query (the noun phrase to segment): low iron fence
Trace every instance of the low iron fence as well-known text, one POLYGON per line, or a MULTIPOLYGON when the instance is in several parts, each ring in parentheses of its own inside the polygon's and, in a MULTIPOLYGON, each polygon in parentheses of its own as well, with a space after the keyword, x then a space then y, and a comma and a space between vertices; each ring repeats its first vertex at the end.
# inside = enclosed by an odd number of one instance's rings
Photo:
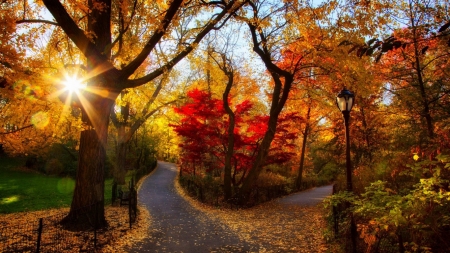
POLYGON ((149 166, 145 166, 137 170, 136 169, 136 174, 134 176, 134 180, 136 183, 140 181, 139 180, 153 171, 157 166, 157 160, 154 160, 149 166))
MULTIPOLYGON (((66 211, 61 213, 32 220, 27 220, 14 224, 0 224, 0 252, 10 253, 15 252, 93 252, 111 243, 112 240, 118 236, 106 228, 98 229, 95 221, 81 230, 70 230, 60 223, 67 215, 66 211)), ((130 195, 128 206, 128 212, 125 212, 128 217, 114 217, 118 219, 128 220, 130 228, 132 224, 136 221, 137 210, 136 199, 135 195, 130 195)), ((81 210, 94 209, 104 204, 100 202, 81 208, 81 210)), ((128 224, 123 223, 118 226, 124 226, 125 231, 128 224)))
MULTIPOLYGON (((134 190, 135 191, 135 186, 139 181, 141 179, 145 176, 151 173, 157 166, 157 161, 155 160, 148 166, 146 166, 136 170, 135 173, 131 179, 128 186, 130 192, 134 190)), ((122 202, 121 196, 117 196, 120 194, 121 189, 118 188, 123 186, 120 186, 115 182, 113 182, 111 190, 112 191, 111 198, 111 203, 114 204, 118 199, 122 202)), ((137 192, 136 195, 134 196, 137 196, 137 192)), ((137 203, 137 199, 136 202, 134 203, 137 203)))
POLYGON ((277 198, 287 195, 292 192, 294 188, 291 185, 287 184, 280 184, 278 185, 265 186, 259 187, 261 186, 255 186, 250 193, 249 200, 246 204, 249 206, 257 205, 257 204, 266 202, 271 200, 277 198))
POLYGON ((42 217, 32 221, 21 221, 19 224, 2 226, 0 229, 0 252, 84 252, 94 251, 97 246, 97 241, 103 233, 94 226, 88 228, 82 231, 71 231, 64 228, 60 221, 68 214, 64 213, 60 213, 52 216, 42 217))
MULTIPOLYGON (((197 199, 203 203, 206 203, 212 205, 218 205, 220 201, 223 201, 224 194, 223 185, 216 184, 212 183, 208 183, 202 184, 188 178, 180 177, 180 183, 183 188, 189 193, 189 195, 197 199)), ((292 185, 286 184, 280 184, 278 185, 254 187, 250 193, 249 197, 249 201, 246 202, 246 206, 252 206, 261 203, 269 201, 276 198, 284 196, 292 192, 292 185)), ((238 202, 231 200, 227 201, 231 206, 231 208, 238 207, 238 202)))
POLYGON ((203 203, 208 203, 214 205, 218 205, 221 198, 223 198, 223 190, 221 186, 217 184, 200 184, 197 182, 193 180, 184 178, 185 177, 180 177, 180 184, 186 189, 189 194, 190 195, 196 198, 202 202, 203 203))

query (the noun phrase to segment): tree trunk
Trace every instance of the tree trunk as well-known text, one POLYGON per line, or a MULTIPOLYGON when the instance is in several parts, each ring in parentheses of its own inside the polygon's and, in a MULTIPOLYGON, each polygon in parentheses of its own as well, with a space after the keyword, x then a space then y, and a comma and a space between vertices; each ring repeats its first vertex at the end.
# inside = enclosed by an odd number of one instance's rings
MULTIPOLYGON (((114 182, 120 185, 126 184, 125 183, 126 168, 127 148, 128 144, 131 138, 131 134, 125 130, 129 124, 128 120, 129 118, 130 106, 127 101, 125 104, 120 106, 120 113, 121 117, 119 118, 114 110, 111 110, 111 120, 117 130, 116 156, 114 169, 113 170, 113 178, 114 182)), ((126 91, 121 91, 120 95, 121 99, 129 92, 126 91)))
POLYGON ((434 131, 433 120, 430 112, 429 103, 426 92, 425 88, 425 84, 423 80, 423 75, 420 57, 419 46, 419 39, 417 33, 417 25, 414 18, 415 16, 413 12, 413 7, 410 2, 410 18, 412 29, 413 34, 414 52, 414 56, 415 60, 413 68, 415 69, 417 76, 417 81, 419 85, 419 91, 421 96, 423 109, 423 113, 421 116, 425 118, 427 126, 427 133, 430 140, 434 137, 434 131))
POLYGON ((87 29, 82 30, 67 11, 60 0, 42 0, 43 3, 52 15, 60 27, 87 59, 86 73, 89 78, 89 89, 92 93, 84 93, 85 97, 80 99, 84 109, 82 117, 85 125, 80 138, 80 145, 79 164, 75 190, 70 213, 63 221, 83 222, 82 220, 92 222, 97 220, 100 226, 106 225, 103 204, 105 152, 110 111, 116 98, 121 90, 140 86, 153 80, 172 68, 192 51, 211 30, 216 29, 216 25, 243 6, 245 2, 238 3, 231 1, 223 6, 219 3, 212 5, 223 7, 221 11, 213 15, 208 23, 195 35, 191 43, 163 65, 140 78, 131 80, 127 79, 145 62, 166 33, 170 33, 173 21, 178 20, 177 15, 183 7, 184 1, 180 0, 171 1, 157 28, 142 48, 141 52, 133 59, 119 70, 113 66, 111 59, 111 51, 113 44, 111 40, 111 20, 112 0, 88 0, 86 6, 89 11, 83 14, 87 19, 87 25, 82 26, 87 29), (99 208, 86 207, 84 206, 99 202, 99 208))
MULTIPOLYGON (((267 157, 271 143, 275 136, 278 118, 286 102, 293 83, 296 69, 291 72, 280 68, 272 61, 273 58, 270 50, 267 46, 267 37, 263 36, 254 22, 247 22, 252 36, 253 46, 253 50, 260 58, 264 63, 274 82, 268 126, 267 130, 259 147, 256 158, 247 176, 244 180, 240 189, 238 196, 240 204, 244 204, 249 200, 250 192, 256 181, 262 169, 267 157)), ((258 14, 258 9, 256 5, 251 5, 254 14, 258 14)))
POLYGON ((230 199, 232 195, 232 188, 231 175, 232 167, 231 160, 233 156, 234 152, 234 137, 235 119, 235 115, 229 106, 228 101, 228 97, 233 81, 233 76, 231 75, 225 91, 223 95, 223 102, 225 110, 229 116, 228 137, 228 143, 226 152, 225 156, 224 179, 224 191, 226 200, 230 199))
POLYGON ((366 143, 367 149, 367 154, 369 159, 369 163, 372 163, 372 149, 370 139, 370 132, 368 128, 366 117, 364 109, 364 106, 361 106, 360 109, 361 114, 362 118, 362 122, 364 129, 363 133, 364 135, 364 139, 366 143))
POLYGON ((91 44, 87 41, 76 39, 75 35, 81 32, 69 17, 60 3, 51 3, 54 1, 44 1, 45 5, 60 24, 65 26, 64 30, 84 53, 87 58, 87 72, 97 74, 88 81, 88 88, 79 96, 82 104, 82 120, 84 128, 81 132, 80 140, 79 161, 77 172, 75 189, 69 214, 63 221, 71 224, 82 225, 93 225, 97 227, 103 227, 107 225, 104 213, 104 188, 106 149, 110 111, 119 92, 107 87, 114 87, 114 67, 100 74, 94 71, 103 63, 105 67, 111 66, 106 57, 110 55, 112 50, 107 46, 111 44, 111 28, 110 24, 111 10, 111 0, 88 0, 89 13, 87 17, 87 29, 94 35, 91 44), (101 4, 103 8, 93 8, 96 4, 101 4))
POLYGON ((126 140, 125 125, 123 124, 119 124, 118 129, 118 140, 116 154, 116 164, 114 174, 114 181, 118 183, 117 184, 121 185, 125 184, 126 168, 127 149, 128 143, 127 138, 126 140))
POLYGON ((307 113, 305 129, 303 133, 303 137, 301 154, 299 168, 296 184, 298 190, 299 189, 301 188, 303 169, 304 169, 304 160, 306 149, 307 138, 309 133, 310 123, 309 125, 311 107, 309 105, 307 113))
POLYGON ((269 151, 270 145, 275 136, 276 127, 279 114, 271 114, 268 125, 268 129, 264 136, 260 146, 255 160, 253 163, 252 167, 247 176, 243 181, 242 185, 240 189, 239 200, 240 204, 244 204, 248 201, 248 197, 252 188, 258 177, 263 167, 263 165, 267 157, 269 151))
MULTIPOLYGON (((213 58, 227 78, 227 84, 224 92, 222 98, 224 109, 227 114, 229 118, 229 122, 227 132, 227 144, 225 148, 224 177, 224 194, 225 200, 231 199, 232 195, 232 160, 234 153, 234 145, 235 141, 234 137, 235 121, 235 114, 230 107, 229 102, 229 94, 233 85, 234 81, 234 69, 230 60, 225 53, 218 53, 221 58, 221 62, 213 58)), ((212 56, 212 51, 210 47, 208 47, 208 64, 209 66, 209 61, 212 56)))
POLYGON ((96 96, 96 98, 89 101, 95 101, 95 103, 89 106, 85 105, 82 111, 82 119, 85 128, 81 133, 80 139, 79 162, 76 178, 76 183, 70 211, 68 215, 62 222, 82 226, 87 225, 99 227, 106 227, 106 220, 104 214, 104 190, 105 166, 107 135, 110 110, 113 104, 114 100, 104 97, 96 96))

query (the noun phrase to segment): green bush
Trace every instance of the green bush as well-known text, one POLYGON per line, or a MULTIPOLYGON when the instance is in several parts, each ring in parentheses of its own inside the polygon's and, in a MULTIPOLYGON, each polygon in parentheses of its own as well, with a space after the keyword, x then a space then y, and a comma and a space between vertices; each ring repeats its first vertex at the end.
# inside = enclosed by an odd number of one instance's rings
MULTIPOLYGON (((377 181, 370 184, 360 196, 343 192, 332 196, 327 202, 329 208, 328 221, 337 216, 331 212, 331 206, 338 207, 350 203, 351 208, 345 211, 353 213, 360 233, 359 237, 364 239, 367 247, 381 247, 380 240, 389 241, 398 251, 411 252, 450 252, 450 246, 446 238, 450 238, 450 191, 449 186, 450 156, 439 155, 434 161, 427 160, 409 165, 399 175, 409 179, 411 187, 404 187, 400 190, 395 189, 396 185, 386 181, 377 181)), ((345 231, 348 225, 343 218, 339 236, 345 238, 345 231)), ((347 213, 340 212, 340 217, 347 217, 347 213)), ((388 249, 380 248, 380 252, 388 249)))
POLYGON ((270 172, 265 171, 260 174, 258 178, 257 184, 259 187, 263 187, 277 185, 281 185, 286 184, 288 183, 288 179, 286 177, 276 173, 272 172, 268 171, 270 172))
POLYGON ((296 171, 292 171, 292 166, 299 166, 296 164, 294 165, 290 163, 286 163, 288 164, 271 164, 264 167, 264 171, 266 172, 270 172, 278 174, 286 178, 295 177, 296 177, 298 172, 296 171))
POLYGON ((75 177, 78 164, 77 160, 78 158, 78 152, 70 147, 60 143, 56 143, 51 146, 48 150, 46 154, 42 159, 46 160, 45 165, 45 172, 54 175, 63 175, 73 177, 75 177), (56 168, 49 168, 49 166, 57 166, 56 168), (58 166, 62 167, 62 172, 61 170, 58 166))

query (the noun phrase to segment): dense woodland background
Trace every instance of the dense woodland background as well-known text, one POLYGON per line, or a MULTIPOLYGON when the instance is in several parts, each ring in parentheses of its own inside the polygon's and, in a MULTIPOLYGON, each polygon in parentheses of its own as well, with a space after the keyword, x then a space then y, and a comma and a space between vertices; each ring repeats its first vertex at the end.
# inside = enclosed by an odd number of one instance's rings
MULTIPOLYGON (((4 155, 26 157, 29 168, 53 175, 68 175, 77 180, 68 221, 76 221, 78 207, 104 200, 104 178, 113 178, 115 184, 124 184, 127 171, 150 166, 157 159, 179 163, 181 179, 206 188, 216 203, 238 198, 241 204, 252 201, 252 188, 282 186, 285 194, 313 185, 336 183, 337 193, 328 204, 350 203, 361 235, 370 247, 376 247, 371 237, 392 237, 400 251, 443 252, 449 248, 450 218, 449 203, 450 149, 450 15, 448 1, 415 0, 399 1, 384 0, 372 1, 327 0, 323 1, 233 0, 216 1, 74 0, 13 1, 3 0, 0 5, 0 152, 4 155), (345 87, 356 95, 350 123, 353 193, 345 193, 345 134, 342 114, 335 105, 336 94, 345 87), (78 87, 70 86, 71 81, 80 80, 78 87)), ((88 210, 93 215, 104 219, 104 210, 88 210)))

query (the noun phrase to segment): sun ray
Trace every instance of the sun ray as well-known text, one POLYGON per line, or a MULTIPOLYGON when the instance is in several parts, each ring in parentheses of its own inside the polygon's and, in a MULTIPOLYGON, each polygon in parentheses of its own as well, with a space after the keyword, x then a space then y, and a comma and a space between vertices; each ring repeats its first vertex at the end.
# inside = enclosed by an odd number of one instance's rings
MULTIPOLYGON (((99 116, 96 109, 89 98, 92 96, 97 96, 113 100, 117 97, 117 93, 104 88, 103 87, 89 86, 87 84, 88 77, 80 78, 78 72, 78 68, 74 72, 68 73, 65 69, 60 79, 54 79, 53 82, 56 83, 59 89, 48 96, 51 98, 59 98, 64 104, 61 114, 58 121, 58 125, 62 123, 64 119, 64 115, 69 115, 71 107, 76 106, 82 108, 87 114, 95 130, 97 131, 96 125, 98 124, 99 116)), ((103 72, 109 69, 104 67, 103 68, 99 68, 94 72, 103 72)), ((91 71, 90 77, 91 76, 94 71, 91 71)))
POLYGON ((83 81, 73 76, 68 76, 67 78, 66 76, 66 81, 63 82, 64 85, 66 90, 67 90, 70 92, 76 92, 80 90, 85 88, 86 86, 82 83, 83 81))
MULTIPOLYGON (((89 101, 83 94, 79 94, 80 103, 81 103, 83 108, 91 122, 92 126, 95 130, 97 133, 97 126, 96 128, 97 121, 95 120, 99 118, 99 115, 97 115, 96 111, 93 106, 89 101)), ((98 136, 98 133, 97 134, 98 136)))
POLYGON ((58 98, 62 102, 64 103, 62 110, 58 118, 57 125, 62 125, 63 121, 67 119, 67 115, 69 114, 71 109, 75 103, 79 102, 79 97, 82 91, 86 89, 86 78, 79 78, 78 68, 71 74, 64 70, 63 71, 62 78, 48 77, 54 83, 56 83, 58 89, 52 93, 48 95, 48 99, 54 99, 58 98))

